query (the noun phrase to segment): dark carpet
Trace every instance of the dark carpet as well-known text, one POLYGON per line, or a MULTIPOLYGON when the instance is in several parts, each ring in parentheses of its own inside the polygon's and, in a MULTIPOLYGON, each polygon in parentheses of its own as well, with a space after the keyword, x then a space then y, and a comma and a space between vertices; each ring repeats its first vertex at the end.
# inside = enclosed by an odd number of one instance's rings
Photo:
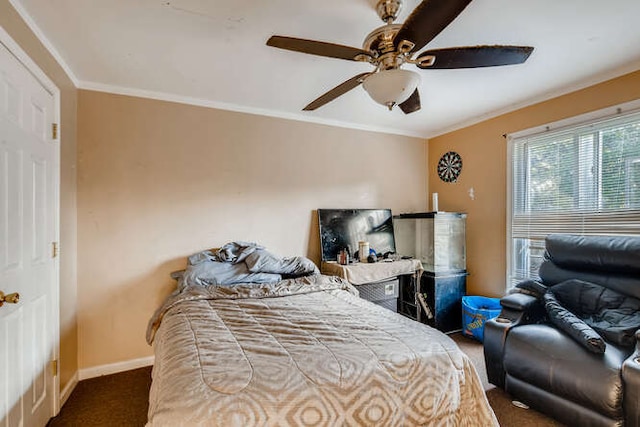
MULTIPOLYGON (((151 381, 151 368, 148 367, 96 378, 80 381, 58 415, 48 423, 48 427, 142 427, 146 424, 148 404, 148 394, 151 381)), ((470 357, 477 369, 483 382, 489 401, 502 427, 539 427, 544 426, 561 427, 561 424, 531 409, 523 409, 513 405, 511 397, 503 391, 490 385, 487 381, 482 346, 479 342, 458 334, 451 334, 451 338, 455 340, 463 351, 470 357)))
POLYGON ((48 427, 127 427, 144 426, 147 420, 148 396, 151 380, 151 367, 147 367, 110 375, 80 381, 57 416, 49 420, 48 427))

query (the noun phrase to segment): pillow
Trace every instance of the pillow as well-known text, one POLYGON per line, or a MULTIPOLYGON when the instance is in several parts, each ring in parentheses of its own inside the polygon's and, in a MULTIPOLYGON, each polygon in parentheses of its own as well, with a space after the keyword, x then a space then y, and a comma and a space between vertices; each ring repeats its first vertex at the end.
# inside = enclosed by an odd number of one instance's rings
POLYGON ((187 264, 191 266, 192 265, 196 265, 201 263, 206 262, 216 261, 216 258, 212 251, 206 250, 193 254, 188 257, 187 264))
POLYGON ((561 304, 579 317, 601 335, 606 340, 625 347, 633 346, 636 342, 635 334, 640 328, 640 299, 619 293, 613 290, 596 284, 575 279, 571 279, 552 286, 550 290, 561 304))
POLYGON ((606 344, 600 335, 587 324, 574 314, 562 306, 558 301, 552 292, 546 292, 543 297, 548 315, 552 323, 565 332, 573 339, 591 352, 599 354, 603 354, 606 348, 606 344))
POLYGON ((282 280, 281 274, 261 273, 253 273, 249 271, 244 263, 233 264, 228 262, 214 262, 203 262, 188 267, 184 273, 183 280, 184 284, 205 286, 214 285, 224 286, 240 283, 273 283, 282 280))
POLYGON ((263 249, 256 250, 246 257, 245 263, 249 271, 253 273, 272 273, 286 275, 292 277, 297 277, 306 275, 319 274, 317 267, 312 261, 305 257, 300 257, 281 258, 263 249))

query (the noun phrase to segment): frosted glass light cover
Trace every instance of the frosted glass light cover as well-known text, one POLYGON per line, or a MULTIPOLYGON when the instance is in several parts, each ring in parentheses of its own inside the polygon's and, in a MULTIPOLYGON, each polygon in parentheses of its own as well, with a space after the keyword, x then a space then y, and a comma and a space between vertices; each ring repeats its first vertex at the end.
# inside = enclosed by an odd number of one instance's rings
POLYGON ((399 104, 407 100, 415 90, 420 82, 420 76, 416 73, 411 71, 399 69, 391 69, 378 72, 367 77, 363 84, 364 88, 375 102, 386 106, 394 104, 399 104))

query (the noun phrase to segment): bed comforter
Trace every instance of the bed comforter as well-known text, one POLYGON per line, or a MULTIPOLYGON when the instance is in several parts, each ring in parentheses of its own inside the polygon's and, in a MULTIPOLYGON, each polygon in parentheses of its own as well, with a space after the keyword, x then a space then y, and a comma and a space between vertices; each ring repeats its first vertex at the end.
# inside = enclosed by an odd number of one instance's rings
POLYGON ((154 343, 156 353, 147 426, 299 426, 312 425, 335 426, 490 426, 498 424, 485 396, 480 380, 471 362, 450 338, 436 330, 408 319, 357 297, 357 291, 348 282, 336 277, 315 275, 268 284, 240 284, 227 287, 213 286, 187 286, 180 292, 169 297, 151 319, 147 333, 147 340, 154 343))

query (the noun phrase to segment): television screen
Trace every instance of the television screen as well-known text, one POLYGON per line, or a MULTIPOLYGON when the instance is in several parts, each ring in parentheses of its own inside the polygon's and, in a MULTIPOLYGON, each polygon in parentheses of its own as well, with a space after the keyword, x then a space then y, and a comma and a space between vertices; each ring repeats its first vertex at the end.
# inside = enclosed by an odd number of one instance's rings
POLYGON ((323 261, 336 261, 338 252, 345 248, 349 248, 352 257, 358 249, 358 241, 368 241, 371 249, 375 250, 376 254, 382 255, 388 252, 395 252, 395 246, 392 215, 391 209, 318 209, 320 236, 323 261))

